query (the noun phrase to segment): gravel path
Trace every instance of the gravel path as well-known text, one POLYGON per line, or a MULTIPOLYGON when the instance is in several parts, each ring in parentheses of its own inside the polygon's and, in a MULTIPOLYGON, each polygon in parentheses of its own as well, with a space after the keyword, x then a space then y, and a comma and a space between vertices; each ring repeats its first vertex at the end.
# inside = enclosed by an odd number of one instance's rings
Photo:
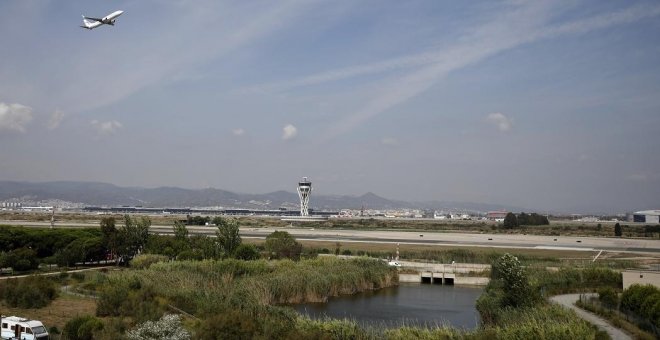
MULTIPOLYGON (((581 294, 566 294, 564 295, 559 295, 551 297, 550 300, 574 311, 583 319, 595 325, 600 329, 606 331, 613 340, 632 340, 632 338, 626 333, 610 324, 604 319, 590 312, 584 310, 574 305, 579 299, 581 294)), ((586 296, 595 296, 595 294, 582 294, 586 296)))

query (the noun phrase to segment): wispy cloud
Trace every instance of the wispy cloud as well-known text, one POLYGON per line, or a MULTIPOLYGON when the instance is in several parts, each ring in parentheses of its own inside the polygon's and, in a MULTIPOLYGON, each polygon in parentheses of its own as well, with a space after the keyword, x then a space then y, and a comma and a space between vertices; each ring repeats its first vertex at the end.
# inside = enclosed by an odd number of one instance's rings
POLYGON ((328 71, 282 83, 271 85, 277 88, 283 89, 299 86, 316 84, 369 74, 386 72, 392 70, 409 68, 413 70, 382 85, 379 91, 358 110, 329 128, 323 139, 330 139, 347 132, 355 128, 371 118, 426 91, 438 81, 451 72, 479 62, 487 58, 507 50, 536 41, 571 34, 580 34, 616 25, 624 24, 660 15, 660 5, 637 5, 618 11, 558 24, 549 24, 550 19, 558 10, 543 2, 531 2, 518 6, 504 14, 499 14, 475 29, 456 39, 458 43, 443 49, 368 64, 328 71))
POLYGON ((283 132, 282 139, 284 140, 288 140, 292 139, 296 137, 298 132, 297 128, 293 125, 291 124, 287 124, 287 125, 283 127, 283 132))
POLYGON ((242 128, 237 128, 232 130, 232 134, 235 136, 241 136, 245 134, 245 130, 242 128))
POLYGON ((656 181, 660 179, 660 173, 652 172, 640 172, 638 173, 634 173, 629 175, 625 177, 626 180, 636 182, 645 182, 656 181))
POLYGON ((64 113, 62 110, 56 109, 51 116, 51 119, 49 120, 48 127, 49 130, 54 130, 54 129, 58 128, 64 118, 64 113))
POLYGON ((498 112, 499 113, 491 113, 487 115, 486 120, 489 123, 493 124, 498 130, 502 132, 506 132, 510 130, 512 126, 512 120, 503 114, 498 112))
POLYGON ((32 119, 32 108, 18 103, 6 104, 0 101, 0 130, 11 130, 21 132, 25 132, 25 127, 32 119))
POLYGON ((101 122, 97 120, 90 121, 91 126, 95 129, 98 134, 102 136, 115 134, 118 129, 122 128, 122 124, 119 122, 114 120, 110 121, 101 122))
POLYGON ((399 141, 397 139, 390 137, 385 137, 381 139, 381 143, 382 145, 391 146, 395 146, 399 145, 399 141))

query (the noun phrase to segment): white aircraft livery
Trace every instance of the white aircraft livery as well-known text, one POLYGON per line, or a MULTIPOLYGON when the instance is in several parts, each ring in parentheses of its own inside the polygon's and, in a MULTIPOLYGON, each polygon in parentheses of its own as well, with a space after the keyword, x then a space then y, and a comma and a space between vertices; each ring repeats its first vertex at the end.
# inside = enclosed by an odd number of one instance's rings
POLYGON ((88 17, 83 15, 83 25, 79 27, 85 28, 90 30, 105 24, 110 25, 114 25, 117 17, 119 17, 124 11, 118 10, 102 18, 98 18, 88 17))

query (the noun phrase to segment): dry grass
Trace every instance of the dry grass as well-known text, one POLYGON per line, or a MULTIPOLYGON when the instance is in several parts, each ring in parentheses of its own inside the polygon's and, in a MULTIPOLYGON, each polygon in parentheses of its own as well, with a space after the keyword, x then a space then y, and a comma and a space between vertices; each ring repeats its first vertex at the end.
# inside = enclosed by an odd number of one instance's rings
POLYGON ((0 310, 3 316, 18 316, 41 321, 47 328, 55 326, 60 330, 62 330, 67 321, 78 315, 95 315, 96 309, 96 302, 94 299, 86 298, 64 294, 62 294, 48 306, 38 309, 25 309, 8 307, 5 303, 0 303, 0 310))

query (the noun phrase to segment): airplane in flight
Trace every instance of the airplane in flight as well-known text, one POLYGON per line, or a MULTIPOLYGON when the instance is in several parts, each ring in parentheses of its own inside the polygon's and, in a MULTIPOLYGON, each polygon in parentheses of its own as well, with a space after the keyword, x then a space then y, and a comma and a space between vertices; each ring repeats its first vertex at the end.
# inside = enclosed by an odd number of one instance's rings
POLYGON ((97 18, 82 16, 83 20, 83 25, 79 27, 81 27, 90 30, 105 24, 110 25, 114 25, 116 20, 124 11, 118 10, 102 18, 97 18))

